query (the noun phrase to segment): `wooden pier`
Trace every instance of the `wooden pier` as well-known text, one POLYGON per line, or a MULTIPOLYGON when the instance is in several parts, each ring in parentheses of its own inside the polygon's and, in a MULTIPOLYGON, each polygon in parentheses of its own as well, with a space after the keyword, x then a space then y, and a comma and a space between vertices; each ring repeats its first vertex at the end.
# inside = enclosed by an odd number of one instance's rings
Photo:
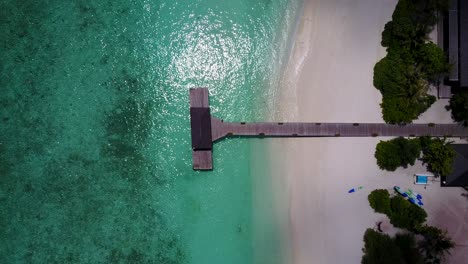
POLYGON ((419 137, 422 136, 445 137, 468 137, 468 129, 458 124, 417 124, 393 125, 382 123, 266 123, 224 122, 220 119, 211 116, 209 109, 209 100, 208 89, 204 88, 198 88, 194 89, 190 89, 190 110, 192 134, 193 169, 198 170, 212 170, 212 146, 213 142, 222 138, 230 136, 261 137, 366 137, 389 136, 419 137))

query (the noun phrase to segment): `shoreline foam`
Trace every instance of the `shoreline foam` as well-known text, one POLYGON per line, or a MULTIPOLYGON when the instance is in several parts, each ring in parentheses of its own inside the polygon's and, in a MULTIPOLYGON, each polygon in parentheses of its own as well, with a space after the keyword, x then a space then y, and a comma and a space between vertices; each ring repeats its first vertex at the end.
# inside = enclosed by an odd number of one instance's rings
MULTIPOLYGON (((286 182, 282 176, 281 170, 272 165, 271 150, 272 139, 251 139, 251 157, 252 197, 253 244, 255 248, 253 252, 253 263, 262 263, 281 264, 286 263, 291 257, 291 251, 289 239, 289 212, 283 210, 288 207, 283 203, 289 201, 289 194, 283 187, 286 182)), ((299 13, 302 7, 302 0, 298 1, 290 1, 282 16, 281 25, 276 33, 272 38, 272 42, 276 43, 271 58, 271 75, 265 77, 265 92, 257 98, 257 104, 263 107, 263 113, 258 121, 271 120, 276 119, 275 108, 281 98, 279 94, 281 90, 281 78, 289 60, 289 56, 294 44, 291 40, 295 34, 296 25, 299 21, 299 13)))

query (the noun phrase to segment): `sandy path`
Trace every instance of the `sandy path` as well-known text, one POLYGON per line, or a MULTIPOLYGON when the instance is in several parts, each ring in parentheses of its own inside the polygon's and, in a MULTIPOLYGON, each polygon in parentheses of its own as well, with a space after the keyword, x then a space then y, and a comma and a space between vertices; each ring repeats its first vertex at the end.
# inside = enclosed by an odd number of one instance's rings
MULTIPOLYGON (((385 220, 385 216, 373 213, 367 202, 367 194, 375 188, 391 188, 395 185, 420 191, 427 200, 425 208, 430 216, 429 222, 448 229, 458 244, 467 244, 468 200, 462 196, 462 188, 442 188, 435 186, 425 190, 413 185, 411 175, 416 172, 426 172, 420 164, 409 169, 390 173, 379 171, 373 156, 376 143, 384 138, 317 138, 313 139, 291 139, 271 140, 274 167, 272 175, 276 180, 275 190, 288 198, 289 203, 283 202, 281 211, 288 212, 292 263, 360 263, 363 243, 362 239, 365 229, 374 227, 377 221, 385 220), (346 190, 363 185, 364 189, 349 195, 346 190)), ((300 22, 289 64, 283 80, 284 86, 277 115, 278 120, 324 122, 382 122, 379 104, 382 96, 372 85, 372 72, 374 64, 385 55, 385 51, 380 45, 380 34, 385 24, 390 18, 397 0, 305 0, 303 15, 300 22)), ((425 122, 450 122, 450 116, 443 108, 447 101, 439 101, 420 119, 425 122)), ((450 263, 459 263, 468 254, 461 247, 454 252, 450 263)))

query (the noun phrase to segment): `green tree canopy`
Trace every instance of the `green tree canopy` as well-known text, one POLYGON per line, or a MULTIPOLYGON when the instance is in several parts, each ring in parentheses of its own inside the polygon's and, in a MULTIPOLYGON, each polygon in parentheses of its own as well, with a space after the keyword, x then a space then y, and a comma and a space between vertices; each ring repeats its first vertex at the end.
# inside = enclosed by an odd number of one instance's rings
POLYGON ((382 34, 382 46, 386 47, 405 46, 411 48, 423 43, 434 26, 437 22, 438 18, 438 13, 448 10, 449 5, 448 0, 399 0, 397 5, 392 15, 392 20, 385 25, 385 28, 382 34))
POLYGON ((380 90, 383 95, 398 95, 404 92, 404 88, 408 82, 408 79, 406 75, 410 67, 398 53, 390 53, 385 57, 380 60, 374 67, 373 83, 376 88, 380 90))
POLYGON ((367 229, 364 235, 364 248, 363 250, 364 254, 361 261, 362 264, 401 264, 405 263, 403 256, 399 248, 395 243, 390 236, 385 234, 379 233, 372 229, 367 229))
POLYGON ((382 109, 382 116, 385 122, 388 123, 393 124, 408 123, 415 119, 415 113, 416 113, 415 109, 410 106, 409 100, 403 97, 391 96, 383 96, 382 102, 380 105, 382 109))
POLYGON ((440 79, 440 76, 449 72, 450 68, 447 57, 442 49, 432 42, 428 42, 420 46, 417 52, 416 56, 419 63, 418 66, 423 74, 423 78, 430 81, 434 81, 440 79))
POLYGON ((396 227, 402 228, 413 231, 418 230, 425 221, 426 221, 427 215, 424 209, 412 203, 398 195, 393 197, 389 198, 389 194, 387 190, 378 189, 373 191, 368 197, 369 202, 371 207, 377 212, 386 214, 389 218, 391 223, 396 227))
POLYGON ((448 235, 447 232, 440 229, 436 227, 430 226, 425 225, 419 229, 419 233, 425 238, 419 242, 419 247, 426 257, 426 263, 434 263, 432 264, 440 263, 446 256, 450 254, 450 250, 455 246, 455 244, 448 235))
POLYGON ((428 166, 428 170, 432 172, 437 175, 444 176, 448 176, 452 172, 453 168, 453 164, 455 156, 455 152, 453 148, 449 144, 449 143, 446 139, 436 138, 431 139, 423 138, 422 137, 421 142, 423 153, 423 160, 428 166))
POLYGON ((377 160, 377 164, 380 168, 384 170, 393 171, 397 169, 400 165, 399 150, 398 146, 390 142, 382 141, 377 144, 376 149, 375 155, 374 155, 377 160))
POLYGON ((384 189, 379 189, 372 191, 368 196, 368 200, 370 204, 370 205, 375 211, 375 212, 387 214, 387 215, 391 213, 390 200, 390 195, 388 191, 384 189))
POLYGON ((364 246, 363 250, 364 254, 360 263, 371 264, 376 263, 409 264, 424 264, 424 258, 419 251, 416 242, 414 235, 413 233, 398 234, 393 238, 386 234, 379 233, 372 229, 367 229, 364 235, 364 246))
MULTIPOLYGON (((428 80, 434 80, 443 73, 436 72, 445 66, 443 64, 445 57, 433 59, 426 59, 418 63, 417 61, 413 59, 411 54, 405 54, 398 52, 389 52, 386 57, 380 60, 374 67, 373 85, 383 94, 383 100, 381 106, 383 114, 383 119, 388 123, 408 123, 417 118, 422 113, 426 111, 437 99, 433 96, 427 94, 428 88, 428 80), (434 66, 433 63, 439 63, 434 66)), ((431 52, 432 45, 428 44, 424 52, 431 52)))
POLYGON ((420 156, 421 148, 418 139, 407 139, 400 137, 387 141, 381 141, 377 144, 376 149, 375 156, 377 160, 377 163, 380 168, 385 170, 392 171, 396 170, 400 166, 405 167, 405 168, 409 165, 414 165, 416 159, 420 156))
POLYGON ((387 48, 392 46, 393 47, 397 45, 401 42, 395 40, 394 27, 394 22, 392 21, 390 21, 386 23, 384 29, 382 33, 382 37, 381 44, 383 47, 387 47, 387 48))
POLYGON ((392 20, 387 23, 382 34, 382 46, 387 47, 387 56, 380 60, 374 67, 374 86, 384 95, 381 105, 384 122, 395 124, 408 123, 417 118, 435 102, 436 98, 427 94, 430 83, 439 81, 443 75, 450 71, 448 61, 442 49, 428 40, 428 35, 438 20, 438 13, 448 9, 448 0, 399 0, 395 10, 392 16, 392 20))
POLYGON ((421 226, 426 220, 427 216, 426 212, 422 208, 418 206, 413 204, 400 196, 395 196, 391 198, 391 214, 389 215, 390 221, 395 227, 404 228, 410 230, 415 230, 421 226))
POLYGON ((449 104, 452 114, 452 119, 458 122, 461 122, 464 126, 468 126, 468 92, 462 92, 455 94, 450 100, 450 106, 449 104))
POLYGON ((421 150, 419 139, 415 138, 416 139, 406 139, 402 137, 398 137, 400 138, 393 139, 394 143, 398 145, 401 151, 400 153, 401 165, 401 166, 405 168, 409 165, 413 166, 415 163, 416 159, 420 156, 421 150))
POLYGON ((395 235, 394 240, 396 244, 399 248, 403 255, 403 257, 408 264, 425 264, 424 259, 422 255, 417 247, 415 236, 413 233, 399 233, 395 235))
POLYGON ((420 207, 411 203, 407 200, 398 195, 390 198, 388 191, 379 189, 373 191, 368 197, 370 205, 377 212, 384 212, 389 218, 391 223, 396 227, 403 228, 411 232, 398 234, 393 239, 385 234, 379 233, 371 229, 367 229, 364 236, 365 245, 363 249, 364 254, 361 263, 378 263, 439 264, 455 245, 446 232, 438 228, 424 224, 426 220, 427 216, 426 212, 420 207), (416 243, 415 234, 420 234, 423 238, 416 243), (391 258, 388 254, 392 255, 391 258))

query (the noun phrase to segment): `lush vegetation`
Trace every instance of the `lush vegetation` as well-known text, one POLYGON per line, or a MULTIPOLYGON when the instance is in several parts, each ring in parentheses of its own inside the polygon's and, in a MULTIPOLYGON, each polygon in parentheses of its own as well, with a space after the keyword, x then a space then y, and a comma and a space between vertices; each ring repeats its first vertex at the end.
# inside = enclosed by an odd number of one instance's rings
POLYGON ((454 242, 447 236, 447 232, 441 230, 435 227, 429 226, 424 227, 429 230, 424 233, 417 233, 423 236, 418 242, 414 233, 398 233, 392 238, 387 234, 378 232, 372 229, 367 229, 364 235, 364 246, 363 250, 364 254, 361 261, 362 264, 383 264, 387 263, 398 264, 441 264, 445 257, 450 254, 450 250, 455 246, 454 242))
POLYGON ((426 226, 420 228, 419 233, 425 238, 419 242, 419 247, 421 251, 426 257, 426 263, 431 264, 436 264, 440 263, 446 255, 450 254, 450 249, 454 247, 455 243, 448 236, 447 232, 432 226, 426 226))
POLYGON ((402 253, 404 260, 409 264, 423 264, 424 262, 424 258, 419 249, 416 242, 415 235, 412 233, 399 233, 395 236, 394 240, 396 244, 402 253))
POLYGON ((372 229, 367 229, 364 235, 364 254, 361 263, 366 264, 382 264, 386 263, 399 264, 424 264, 424 256, 421 254, 416 242, 414 234, 410 233, 402 234, 398 234, 393 238, 386 234, 377 232, 372 229))
POLYGON ((413 57, 397 52, 391 52, 374 66, 374 86, 379 89, 383 96, 381 105, 384 122, 395 124, 404 123, 409 123, 430 107, 437 100, 434 96, 427 94, 429 87, 427 80, 423 79, 422 67, 419 65, 415 69, 417 63, 413 57))
POLYGON ((384 170, 392 171, 396 170, 400 166, 405 168, 409 165, 414 165, 415 161, 419 157, 421 153, 421 149, 419 139, 407 139, 400 137, 387 141, 381 141, 377 144, 375 154, 375 158, 377 159, 377 163, 380 168, 384 170))
POLYGON ((374 86, 383 94, 383 100, 381 105, 383 118, 386 122, 395 124, 408 123, 415 119, 435 102, 436 98, 428 94, 429 84, 438 82, 450 69, 447 59, 442 49, 428 40, 428 35, 438 20, 437 13, 448 8, 448 0, 399 0, 390 22, 386 23, 382 36, 382 46, 387 47, 388 54, 374 66, 374 86))
POLYGON ((468 92, 462 92, 455 94, 450 100, 449 108, 450 108, 452 112, 452 117, 454 121, 461 122, 464 126, 468 126, 468 92))
POLYGON ((408 233, 398 234, 393 238, 386 234, 375 231, 371 229, 367 229, 364 236, 364 253, 361 263, 368 264, 378 263, 413 264, 433 264, 440 263, 449 252, 455 245, 453 241, 448 237, 447 232, 432 226, 424 224, 427 216, 426 212, 420 207, 415 205, 398 195, 391 197, 387 190, 374 190, 368 197, 370 205, 377 212, 383 213, 387 215, 394 226, 408 230, 408 233), (420 235, 420 239, 417 241, 415 235, 420 235))
POLYGON ((449 142, 444 138, 432 138, 424 137, 420 139, 422 148, 423 155, 422 159, 426 164, 427 162, 428 170, 432 172, 438 176, 447 176, 452 172, 454 159, 456 154, 453 148, 449 144, 449 142))
POLYGON ((375 210, 375 212, 386 214, 388 215, 391 214, 390 197, 390 195, 388 191, 384 189, 377 189, 370 193, 368 197, 369 202, 371 207, 375 210))
POLYGON ((403 258, 403 254, 393 239, 389 235, 385 234, 379 233, 372 229, 367 229, 364 235, 364 254, 361 263, 364 264, 391 264, 406 263, 403 258))
POLYGON ((396 227, 402 228, 413 231, 418 230, 422 224, 426 221, 427 215, 424 209, 412 203, 398 195, 391 198, 391 209, 389 217, 392 224, 396 227))
POLYGON ((409 230, 417 230, 426 220, 427 215, 425 211, 420 207, 411 203, 400 196, 395 196, 390 198, 390 195, 387 190, 383 190, 379 189, 371 192, 368 197, 369 202, 371 207, 377 212, 386 214, 389 218, 391 223, 396 227, 403 228, 409 230))
POLYGON ((378 166, 383 170, 394 171, 400 166, 405 168, 409 165, 414 165, 416 159, 420 157, 422 152, 422 161, 427 164, 427 169, 432 172, 437 176, 447 176, 452 172, 455 155, 455 150, 450 146, 450 142, 443 138, 436 138, 424 137, 412 139, 407 139, 401 137, 386 141, 381 141, 377 144, 375 153, 374 155, 377 161, 378 166))

